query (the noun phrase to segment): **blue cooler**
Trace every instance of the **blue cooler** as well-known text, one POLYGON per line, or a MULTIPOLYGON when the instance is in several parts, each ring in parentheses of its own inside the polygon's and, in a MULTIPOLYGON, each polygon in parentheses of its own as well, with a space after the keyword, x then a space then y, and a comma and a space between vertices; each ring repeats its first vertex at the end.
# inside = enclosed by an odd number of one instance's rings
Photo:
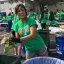
POLYGON ((56 35, 55 40, 56 38, 56 47, 57 53, 57 57, 62 59, 63 57, 64 59, 64 32, 57 32, 56 35))

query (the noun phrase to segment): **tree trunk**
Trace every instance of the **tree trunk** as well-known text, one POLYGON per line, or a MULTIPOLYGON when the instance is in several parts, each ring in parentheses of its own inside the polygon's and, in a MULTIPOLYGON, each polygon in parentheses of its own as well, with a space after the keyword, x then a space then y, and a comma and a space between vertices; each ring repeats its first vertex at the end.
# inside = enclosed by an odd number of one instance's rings
POLYGON ((40 5, 40 12, 42 13, 44 10, 44 6, 41 2, 39 5, 40 5))

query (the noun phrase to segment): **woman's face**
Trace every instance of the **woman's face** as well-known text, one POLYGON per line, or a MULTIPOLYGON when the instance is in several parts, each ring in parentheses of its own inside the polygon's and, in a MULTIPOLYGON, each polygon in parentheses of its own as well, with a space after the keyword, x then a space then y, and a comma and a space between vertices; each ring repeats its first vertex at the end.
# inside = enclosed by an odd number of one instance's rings
POLYGON ((26 16, 26 12, 24 8, 20 7, 19 7, 18 11, 18 15, 20 19, 24 19, 26 16))

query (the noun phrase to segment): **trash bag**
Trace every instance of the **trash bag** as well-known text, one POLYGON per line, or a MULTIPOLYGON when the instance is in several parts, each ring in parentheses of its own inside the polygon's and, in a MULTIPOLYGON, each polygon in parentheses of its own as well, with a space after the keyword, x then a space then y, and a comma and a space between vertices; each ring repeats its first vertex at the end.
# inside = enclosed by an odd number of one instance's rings
POLYGON ((10 34, 5 34, 2 40, 1 41, 0 45, 2 45, 3 43, 4 47, 4 53, 6 53, 7 54, 10 50, 11 49, 14 47, 16 47, 15 41, 14 43, 11 39, 11 38, 10 34))

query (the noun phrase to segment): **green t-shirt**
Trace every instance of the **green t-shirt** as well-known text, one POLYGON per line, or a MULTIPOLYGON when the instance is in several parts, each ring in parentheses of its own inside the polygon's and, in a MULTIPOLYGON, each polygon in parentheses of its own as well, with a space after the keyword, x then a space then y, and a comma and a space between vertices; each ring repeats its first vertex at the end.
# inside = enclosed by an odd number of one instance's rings
POLYGON ((49 15, 49 24, 51 25, 55 25, 56 24, 55 21, 55 15, 53 20, 50 20, 50 13, 49 15))
POLYGON ((50 14, 49 12, 48 15, 48 19, 49 21, 50 14))
MULTIPOLYGON (((25 46, 27 52, 36 51, 40 49, 45 45, 43 40, 42 37, 41 38, 37 31, 37 28, 36 30, 35 37, 24 41, 23 42, 25 46)), ((36 25, 36 21, 33 19, 27 18, 26 21, 22 22, 19 20, 15 25, 15 29, 14 30, 19 33, 19 37, 24 37, 25 32, 28 36, 30 33, 30 28, 31 26, 36 25)))
POLYGON ((14 18, 14 14, 11 14, 12 18, 14 18))
POLYGON ((2 18, 3 22, 7 22, 6 16, 3 16, 2 18))
POLYGON ((56 17, 59 17, 60 16, 60 12, 57 12, 56 15, 56 17))
POLYGON ((19 21, 19 20, 18 16, 15 15, 13 20, 12 21, 12 25, 11 30, 14 30, 15 23, 18 21, 19 21))
POLYGON ((48 15, 46 14, 44 14, 44 16, 41 21, 41 23, 46 23, 48 15))
POLYGON ((0 14, 0 19, 2 19, 2 16, 0 14))
POLYGON ((55 20, 51 21, 50 20, 50 25, 55 25, 55 23, 56 25, 55 20))
POLYGON ((64 20, 64 12, 61 12, 60 15, 60 20, 64 20))
POLYGON ((6 17, 7 21, 12 20, 12 16, 10 15, 6 17))
POLYGON ((34 14, 28 14, 27 16, 28 18, 32 18, 36 19, 37 13, 35 12, 32 13, 34 14))

